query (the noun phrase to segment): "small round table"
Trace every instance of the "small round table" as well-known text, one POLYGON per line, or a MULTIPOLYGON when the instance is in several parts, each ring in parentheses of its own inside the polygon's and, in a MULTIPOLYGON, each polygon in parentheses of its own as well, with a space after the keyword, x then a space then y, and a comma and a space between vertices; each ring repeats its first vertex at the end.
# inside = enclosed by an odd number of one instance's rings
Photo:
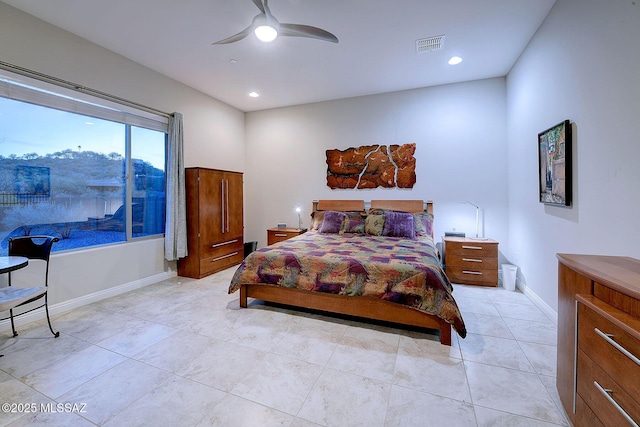
POLYGON ((29 259, 25 257, 17 256, 0 256, 0 274, 5 273, 26 267, 28 264, 29 259))

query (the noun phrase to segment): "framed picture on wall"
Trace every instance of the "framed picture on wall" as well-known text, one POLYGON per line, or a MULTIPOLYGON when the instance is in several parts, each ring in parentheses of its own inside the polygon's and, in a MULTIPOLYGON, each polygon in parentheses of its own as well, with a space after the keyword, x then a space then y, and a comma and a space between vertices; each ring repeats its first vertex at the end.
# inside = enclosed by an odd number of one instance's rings
POLYGON ((539 201, 545 204, 561 206, 571 206, 572 184, 571 179, 572 173, 571 162, 572 158, 571 153, 572 140, 571 125, 569 119, 564 121, 538 134, 539 170, 539 201))

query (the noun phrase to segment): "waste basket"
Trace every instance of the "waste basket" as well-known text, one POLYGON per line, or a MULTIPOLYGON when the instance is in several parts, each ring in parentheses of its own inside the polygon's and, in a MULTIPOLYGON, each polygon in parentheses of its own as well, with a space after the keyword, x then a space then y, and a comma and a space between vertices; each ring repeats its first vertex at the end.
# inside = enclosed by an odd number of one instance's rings
POLYGON ((245 258, 251 253, 256 250, 258 241, 251 241, 249 242, 245 242, 244 245, 244 256, 245 258))
POLYGON ((509 264, 502 264, 502 274, 503 286, 505 290, 514 291, 516 286, 517 266, 509 264))

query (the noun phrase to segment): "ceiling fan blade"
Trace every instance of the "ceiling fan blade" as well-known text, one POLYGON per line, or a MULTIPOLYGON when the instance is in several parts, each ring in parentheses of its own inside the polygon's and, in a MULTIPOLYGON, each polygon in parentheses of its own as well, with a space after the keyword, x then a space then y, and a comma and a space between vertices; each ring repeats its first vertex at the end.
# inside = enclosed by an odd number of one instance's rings
POLYGON ((243 39, 249 35, 252 31, 252 28, 253 24, 246 28, 242 31, 234 35, 219 41, 212 43, 212 45, 221 44, 227 44, 239 41, 243 39))
POLYGON ((280 26, 279 35, 284 36, 306 37, 336 43, 340 42, 336 36, 329 32, 319 28, 311 26, 296 24, 291 24, 281 23, 280 26))
POLYGON ((263 2, 265 14, 269 17, 273 17, 273 15, 271 13, 270 9, 268 5, 268 0, 264 0, 263 2))
POLYGON ((253 2, 259 9, 262 13, 265 13, 265 7, 263 5, 262 0, 252 0, 253 2))

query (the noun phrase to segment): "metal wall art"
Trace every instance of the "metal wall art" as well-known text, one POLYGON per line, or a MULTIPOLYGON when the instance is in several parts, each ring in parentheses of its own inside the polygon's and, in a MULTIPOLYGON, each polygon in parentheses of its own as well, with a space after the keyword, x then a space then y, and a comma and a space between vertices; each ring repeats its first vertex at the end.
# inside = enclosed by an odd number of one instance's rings
POLYGON ((333 189, 369 189, 378 187, 389 188, 413 188, 416 181, 415 167, 417 162, 414 156, 416 146, 415 142, 401 145, 371 145, 343 150, 326 150, 327 174, 327 185, 333 189))

